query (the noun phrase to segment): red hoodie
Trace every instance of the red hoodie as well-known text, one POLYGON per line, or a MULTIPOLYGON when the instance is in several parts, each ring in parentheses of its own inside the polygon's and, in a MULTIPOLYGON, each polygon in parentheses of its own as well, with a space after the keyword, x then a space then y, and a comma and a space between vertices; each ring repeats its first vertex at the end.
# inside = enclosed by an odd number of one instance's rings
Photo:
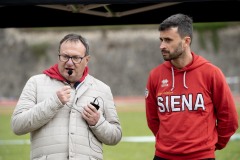
MULTIPOLYGON (((56 64, 47 69, 43 71, 43 73, 54 79, 58 79, 57 80, 65 82, 66 81, 67 83, 67 81, 61 74, 58 69, 58 64, 56 64)), ((88 66, 86 66, 84 70, 83 74, 79 81, 80 82, 82 82, 88 74, 88 66)))
POLYGON ((156 138, 156 149, 155 154, 160 157, 173 160, 190 160, 215 157, 214 150, 224 148, 232 135, 234 134, 238 127, 238 117, 234 101, 229 87, 225 80, 224 76, 220 69, 213 65, 202 57, 192 53, 193 57, 193 62, 180 70, 175 68, 169 61, 167 61, 153 69, 150 73, 147 84, 146 91, 146 113, 148 125, 156 138))

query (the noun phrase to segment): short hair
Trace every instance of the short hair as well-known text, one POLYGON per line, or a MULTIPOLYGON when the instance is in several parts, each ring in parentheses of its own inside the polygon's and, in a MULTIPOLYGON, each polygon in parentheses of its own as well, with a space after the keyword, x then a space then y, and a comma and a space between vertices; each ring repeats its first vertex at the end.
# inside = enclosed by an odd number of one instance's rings
POLYGON ((75 42, 79 41, 84 45, 86 49, 85 56, 88 55, 89 55, 89 44, 87 40, 88 39, 86 39, 80 35, 71 33, 72 34, 68 34, 64 37, 63 38, 60 42, 59 47, 59 51, 60 53, 60 48, 63 42, 72 41, 70 42, 75 42))
POLYGON ((166 19, 161 23, 160 24, 158 31, 163 31, 173 27, 177 27, 178 28, 178 32, 181 38, 188 36, 192 39, 193 30, 193 26, 192 25, 193 21, 192 18, 186 15, 182 14, 179 13, 171 16, 166 19))

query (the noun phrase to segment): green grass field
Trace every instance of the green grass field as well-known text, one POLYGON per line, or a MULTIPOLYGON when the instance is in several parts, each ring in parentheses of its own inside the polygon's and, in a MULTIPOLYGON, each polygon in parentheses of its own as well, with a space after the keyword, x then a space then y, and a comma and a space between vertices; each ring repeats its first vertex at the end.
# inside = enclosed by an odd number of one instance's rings
MULTIPOLYGON (((0 160, 28 160, 30 151, 30 145, 25 143, 26 144, 16 144, 12 145, 8 144, 2 144, 1 141, 4 140, 29 140, 29 134, 22 136, 18 136, 13 134, 10 128, 10 120, 13 107, 0 107, 0 160)), ((152 134, 148 128, 146 122, 144 104, 140 103, 138 104, 122 104, 117 105, 117 108, 121 123, 123 131, 123 137, 132 136, 152 136, 152 134)), ((104 145, 104 160, 152 160, 154 153, 154 142, 126 142, 122 141, 115 146, 108 146, 104 145)), ((230 141, 226 148, 220 151, 216 151, 217 160, 240 160, 240 139, 235 141, 230 141)), ((238 113, 240 116, 240 106, 238 106, 238 113)), ((238 129, 237 133, 240 133, 240 129, 238 129)))

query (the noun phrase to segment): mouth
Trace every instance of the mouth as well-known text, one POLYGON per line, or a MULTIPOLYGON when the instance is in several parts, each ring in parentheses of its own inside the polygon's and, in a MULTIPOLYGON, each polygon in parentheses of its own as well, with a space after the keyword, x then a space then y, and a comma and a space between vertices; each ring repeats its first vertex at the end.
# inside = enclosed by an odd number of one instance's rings
POLYGON ((162 52, 163 57, 164 56, 167 56, 169 54, 165 52, 162 52))
POLYGON ((169 54, 169 52, 165 51, 161 51, 162 55, 165 56, 169 54))

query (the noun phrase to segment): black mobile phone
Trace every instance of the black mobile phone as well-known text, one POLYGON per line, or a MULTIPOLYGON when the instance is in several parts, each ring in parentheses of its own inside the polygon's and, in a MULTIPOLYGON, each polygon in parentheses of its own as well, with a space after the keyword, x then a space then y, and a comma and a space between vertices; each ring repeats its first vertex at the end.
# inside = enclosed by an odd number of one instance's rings
POLYGON ((91 104, 98 110, 99 109, 99 105, 95 104, 94 102, 90 102, 90 104, 91 104))

